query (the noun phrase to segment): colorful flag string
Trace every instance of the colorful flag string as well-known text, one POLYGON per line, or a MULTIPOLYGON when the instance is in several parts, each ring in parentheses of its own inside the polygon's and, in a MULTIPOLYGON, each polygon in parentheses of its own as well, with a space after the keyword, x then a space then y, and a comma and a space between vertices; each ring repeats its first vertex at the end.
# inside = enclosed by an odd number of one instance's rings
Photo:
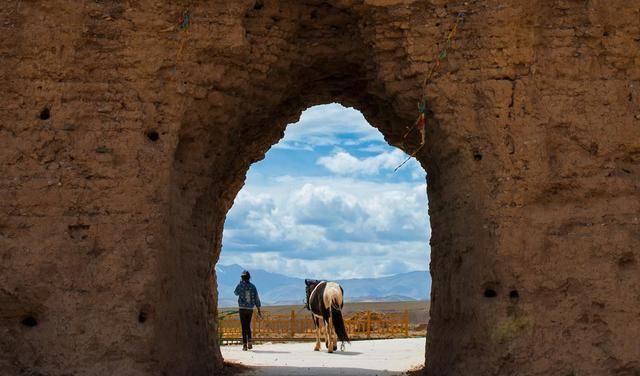
POLYGON ((435 73, 439 68, 441 64, 447 57, 451 48, 460 24, 464 21, 464 13, 459 13, 453 26, 448 34, 443 47, 437 55, 435 61, 423 83, 423 94, 418 106, 419 115, 413 126, 409 128, 403 136, 403 142, 414 129, 420 133, 421 138, 421 142, 417 149, 402 162, 399 166, 394 169, 394 173, 399 169, 420 151, 424 147, 426 140, 427 106, 427 94, 426 90, 427 86, 431 81, 435 73))

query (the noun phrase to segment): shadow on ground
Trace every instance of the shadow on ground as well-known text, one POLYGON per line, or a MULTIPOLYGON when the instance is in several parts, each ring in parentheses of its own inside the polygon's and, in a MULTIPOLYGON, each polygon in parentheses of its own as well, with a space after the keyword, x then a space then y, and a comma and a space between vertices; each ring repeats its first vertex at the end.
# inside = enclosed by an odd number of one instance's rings
POLYGON ((379 376, 406 375, 406 372, 390 371, 384 371, 372 369, 339 367, 334 368, 326 367, 300 367, 278 366, 261 366, 259 367, 249 367, 242 372, 241 375, 250 376, 254 375, 258 376, 299 376, 303 375, 332 376, 342 375, 347 376, 379 376))
POLYGON ((336 351, 332 354, 338 355, 342 355, 351 356, 358 355, 362 354, 362 352, 348 351, 336 351))

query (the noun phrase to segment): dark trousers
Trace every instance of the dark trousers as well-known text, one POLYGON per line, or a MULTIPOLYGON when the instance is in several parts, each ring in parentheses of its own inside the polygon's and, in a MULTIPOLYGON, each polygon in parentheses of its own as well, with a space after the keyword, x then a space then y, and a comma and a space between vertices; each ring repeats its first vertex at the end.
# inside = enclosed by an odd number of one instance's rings
POLYGON ((242 329, 242 334, 243 344, 246 344, 251 341, 251 322, 253 313, 253 309, 239 309, 239 313, 242 329))

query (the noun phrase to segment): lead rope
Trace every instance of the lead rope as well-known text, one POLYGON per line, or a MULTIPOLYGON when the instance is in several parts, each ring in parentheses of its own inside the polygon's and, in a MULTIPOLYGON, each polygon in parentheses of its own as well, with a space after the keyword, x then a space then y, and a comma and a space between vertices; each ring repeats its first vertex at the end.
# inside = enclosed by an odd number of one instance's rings
POLYGON ((403 142, 411 132, 411 131, 415 129, 419 131, 421 138, 421 142, 418 148, 410 155, 398 166, 394 169, 394 173, 396 172, 413 157, 424 147, 426 140, 426 134, 425 130, 426 126, 427 98, 427 86, 440 66, 441 62, 447 58, 449 50, 452 46, 453 40, 457 32, 459 25, 464 22, 464 13, 460 12, 457 17, 454 24, 445 41, 444 47, 439 52, 436 57, 435 62, 428 74, 423 83, 423 94, 418 106, 419 115, 413 126, 406 131, 402 138, 403 142))

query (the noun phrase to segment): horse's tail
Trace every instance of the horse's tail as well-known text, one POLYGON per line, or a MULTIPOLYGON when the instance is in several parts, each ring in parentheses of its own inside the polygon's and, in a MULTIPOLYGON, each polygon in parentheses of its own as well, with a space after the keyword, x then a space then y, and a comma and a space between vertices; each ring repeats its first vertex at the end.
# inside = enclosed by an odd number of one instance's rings
POLYGON ((333 325, 337 336, 339 341, 344 342, 350 343, 350 340, 348 336, 343 318, 340 307, 334 304, 331 305, 333 325))

